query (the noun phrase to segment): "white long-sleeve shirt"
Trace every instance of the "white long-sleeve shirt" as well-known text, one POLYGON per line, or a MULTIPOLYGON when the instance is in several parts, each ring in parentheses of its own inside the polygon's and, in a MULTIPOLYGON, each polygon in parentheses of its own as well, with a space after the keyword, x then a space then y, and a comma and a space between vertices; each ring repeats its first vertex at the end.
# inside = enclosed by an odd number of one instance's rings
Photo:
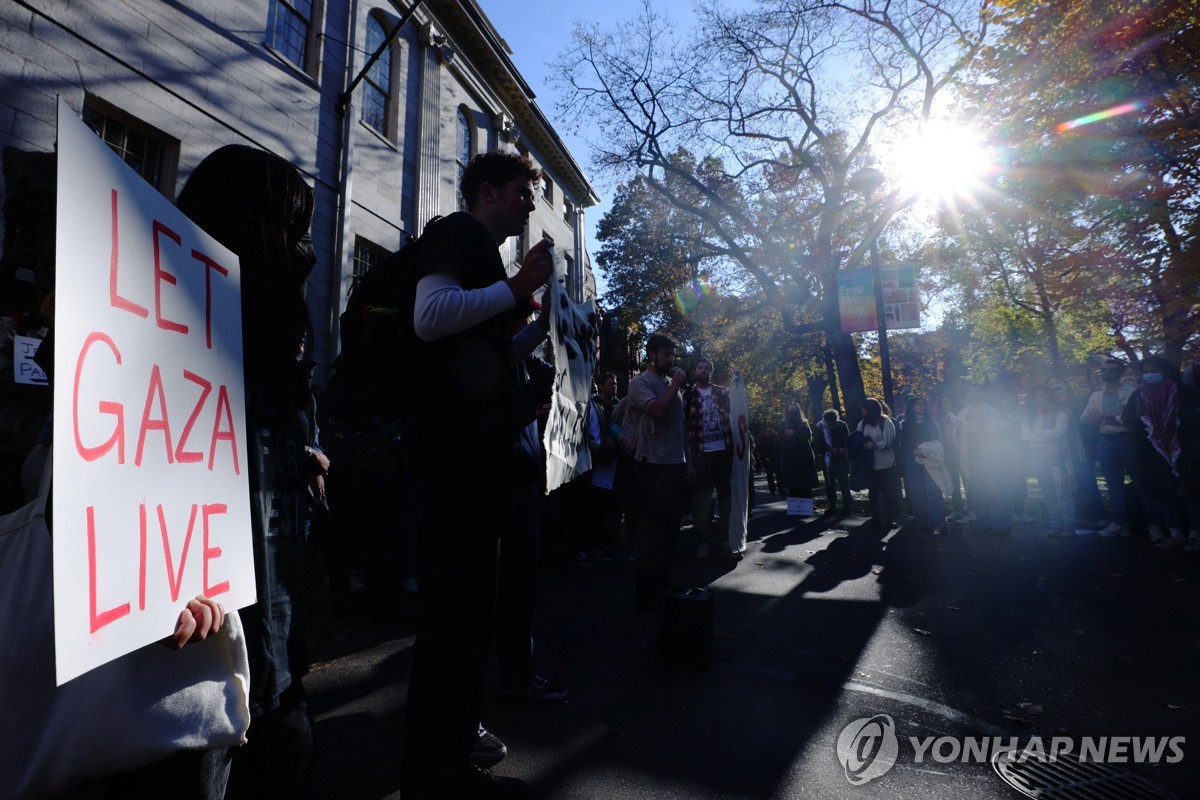
MULTIPOLYGON (((414 315, 414 327, 416 334, 422 341, 432 342, 470 328, 516 306, 517 301, 508 285, 502 280, 480 289, 465 290, 454 276, 441 272, 434 272, 420 279, 417 285, 414 315)), ((529 355, 548 335, 535 322, 528 325, 512 339, 512 356, 514 361, 520 361, 529 355)))

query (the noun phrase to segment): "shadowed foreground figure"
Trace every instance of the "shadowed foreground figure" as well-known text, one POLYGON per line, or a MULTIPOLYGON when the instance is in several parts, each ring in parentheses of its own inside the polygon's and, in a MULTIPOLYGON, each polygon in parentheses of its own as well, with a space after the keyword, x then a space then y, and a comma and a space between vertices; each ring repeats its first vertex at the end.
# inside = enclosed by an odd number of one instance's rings
POLYGON ((297 359, 309 325, 302 288, 314 261, 307 236, 313 210, 313 194, 298 171, 282 158, 256 148, 232 145, 218 149, 198 165, 179 196, 178 207, 206 231, 240 257, 247 446, 257 603, 241 611, 249 651, 251 723, 246 745, 235 750, 227 798, 302 798, 310 795, 313 754, 313 730, 301 678, 309 669, 304 637, 310 606, 310 557, 305 535, 313 498, 324 496, 323 476, 329 464, 316 448, 315 404, 309 389, 310 366, 297 359))
POLYGON ((498 777, 470 765, 470 759, 479 736, 485 672, 495 621, 499 520, 514 519, 517 503, 528 499, 530 469, 537 470, 517 443, 524 426, 518 412, 519 363, 545 338, 545 330, 534 322, 512 335, 522 312, 517 307, 552 275, 551 242, 544 240, 528 250, 519 273, 508 279, 497 247, 525 229, 541 174, 526 158, 499 151, 476 156, 463 173, 461 191, 469 209, 429 223, 418 242, 414 329, 422 343, 415 354, 414 413, 422 424, 414 427, 411 453, 420 455, 422 469, 414 470, 421 489, 421 580, 423 612, 415 646, 408 697, 402 788, 405 798, 525 797, 524 782, 498 777), (466 486, 447 477, 464 474, 473 477, 466 486))

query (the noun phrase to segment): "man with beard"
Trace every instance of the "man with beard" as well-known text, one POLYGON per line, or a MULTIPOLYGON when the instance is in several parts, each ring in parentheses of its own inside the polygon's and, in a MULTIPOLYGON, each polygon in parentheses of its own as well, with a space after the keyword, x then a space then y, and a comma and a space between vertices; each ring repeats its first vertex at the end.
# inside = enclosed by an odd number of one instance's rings
POLYGON ((730 421, 730 394, 728 388, 711 382, 713 363, 708 357, 697 360, 694 371, 695 383, 684 394, 685 419, 689 450, 688 458, 694 469, 695 485, 691 505, 697 542, 697 559, 709 558, 711 544, 715 543, 722 554, 737 559, 741 554, 731 551, 728 539, 729 519, 731 511, 731 476, 733 461, 733 439, 730 421), (712 511, 714 490, 717 498, 718 524, 713 526, 712 511))
POLYGON ((675 343, 666 335, 655 333, 650 336, 647 345, 648 368, 630 381, 628 396, 635 426, 638 432, 634 461, 635 504, 637 508, 635 608, 645 611, 655 610, 659 593, 671 585, 671 559, 685 506, 689 498, 684 411, 680 388, 686 377, 684 371, 674 365, 675 343))

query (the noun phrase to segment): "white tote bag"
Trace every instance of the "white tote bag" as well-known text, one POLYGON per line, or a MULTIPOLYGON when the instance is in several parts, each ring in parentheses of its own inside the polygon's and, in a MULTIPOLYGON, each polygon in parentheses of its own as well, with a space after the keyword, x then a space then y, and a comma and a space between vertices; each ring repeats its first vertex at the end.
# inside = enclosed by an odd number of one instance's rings
POLYGON ((55 795, 82 781, 141 767, 180 750, 203 750, 242 744, 249 724, 248 692, 249 670, 243 630, 237 612, 228 613, 220 633, 176 651, 155 643, 108 663, 57 688, 55 681, 52 569, 52 545, 45 519, 50 471, 48 462, 37 499, 0 519, 0 798, 34 798, 55 795))

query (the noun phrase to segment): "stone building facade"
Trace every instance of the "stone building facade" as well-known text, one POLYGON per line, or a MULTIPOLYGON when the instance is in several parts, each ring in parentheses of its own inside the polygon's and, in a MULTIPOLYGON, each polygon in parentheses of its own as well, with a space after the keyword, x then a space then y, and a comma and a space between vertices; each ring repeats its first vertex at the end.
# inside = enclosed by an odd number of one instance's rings
POLYGON ((5 212, 0 272, 0 316, 23 312, 53 280, 53 160, 56 99, 58 95, 165 196, 173 200, 194 166, 212 150, 229 143, 254 145, 284 156, 304 173, 317 194, 312 236, 319 259, 307 286, 313 331, 309 355, 321 365, 317 380, 323 381, 336 354, 339 316, 356 275, 420 230, 430 218, 458 210, 457 179, 470 155, 498 147, 526 152, 548 175, 537 207, 521 240, 507 242, 502 255, 515 268, 519 252, 546 234, 563 256, 569 291, 578 300, 596 295, 584 244, 584 210, 599 201, 588 180, 534 100, 534 93, 512 64, 508 47, 476 0, 238 0, 6 0, 0 4, 0 144, 5 165, 0 200, 5 212), (382 53, 347 94, 374 51, 382 53))

